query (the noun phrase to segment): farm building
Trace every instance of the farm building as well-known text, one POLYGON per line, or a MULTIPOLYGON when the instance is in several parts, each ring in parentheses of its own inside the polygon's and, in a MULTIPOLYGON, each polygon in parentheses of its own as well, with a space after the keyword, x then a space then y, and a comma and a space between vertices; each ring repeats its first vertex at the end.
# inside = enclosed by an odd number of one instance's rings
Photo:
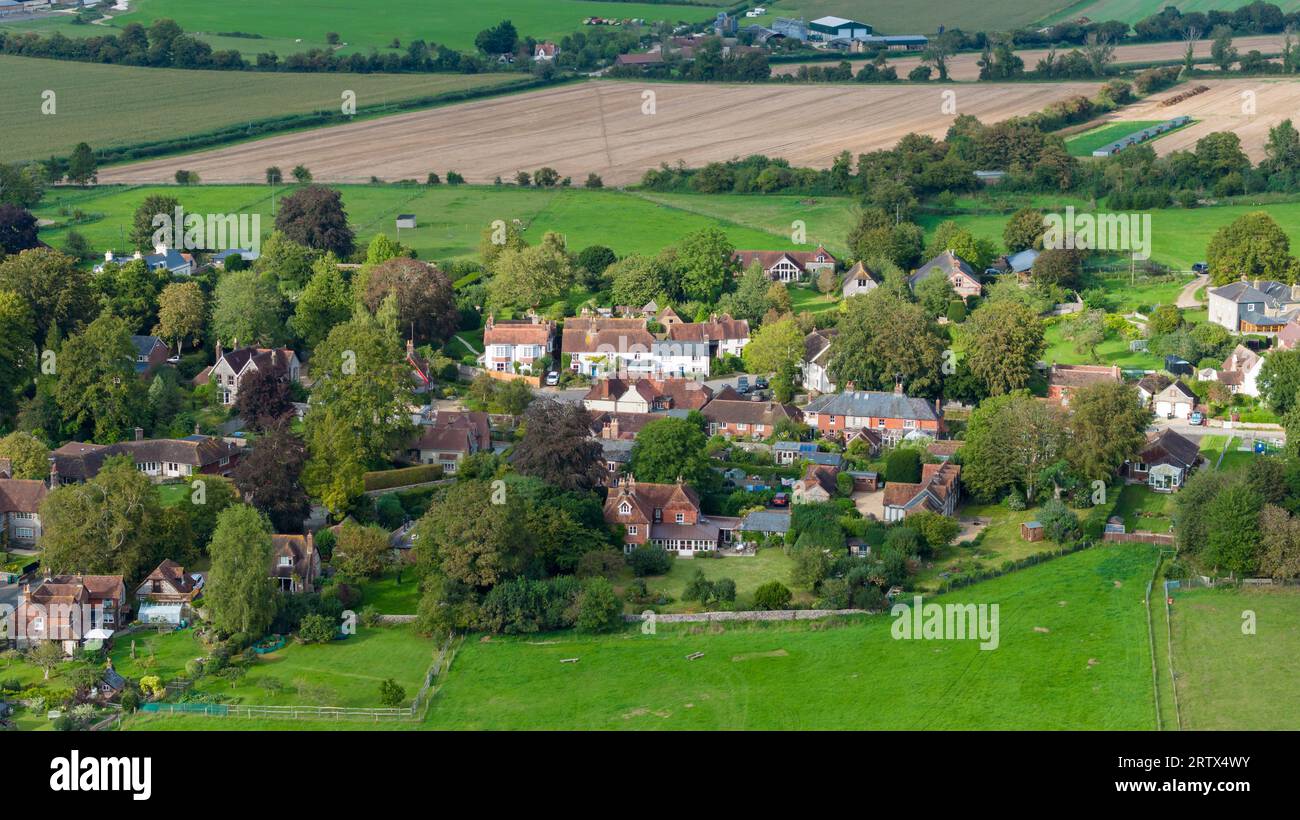
POLYGON ((1036 520, 1021 523, 1021 539, 1027 541, 1034 542, 1043 540, 1044 536, 1044 529, 1042 523, 1036 520))
POLYGON ((815 35, 820 35, 820 39, 827 40, 839 38, 854 39, 864 39, 872 35, 873 31, 871 25, 835 16, 825 16, 812 21, 808 25, 809 31, 815 35))
POLYGON ((1096 149, 1091 153, 1095 157, 1104 157, 1113 155, 1129 146, 1145 142, 1188 124, 1192 121, 1188 116, 1180 116, 1168 121, 1137 131, 1111 143, 1096 149))

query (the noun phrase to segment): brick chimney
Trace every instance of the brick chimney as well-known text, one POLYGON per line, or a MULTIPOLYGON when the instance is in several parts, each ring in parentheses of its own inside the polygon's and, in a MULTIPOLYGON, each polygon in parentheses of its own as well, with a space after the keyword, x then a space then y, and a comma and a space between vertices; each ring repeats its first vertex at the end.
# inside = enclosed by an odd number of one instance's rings
POLYGON ((48 457, 50 468, 49 486, 52 489, 60 485, 60 479, 57 459, 53 454, 48 457))
POLYGON ((895 395, 903 395, 904 391, 903 388, 903 384, 901 379, 897 379, 893 391, 895 395))
POLYGON ((620 435, 619 430, 619 423, 616 416, 611 418, 611 420, 607 425, 610 435, 607 437, 613 439, 618 439, 620 435))
POLYGON ((489 331, 493 329, 494 325, 494 315, 491 313, 488 314, 485 325, 485 330, 489 331))
POLYGON ((144 437, 144 431, 142 427, 136 426, 134 429, 134 441, 142 441, 144 437))
POLYGON ((854 392, 855 388, 855 382, 851 381, 847 381, 844 386, 844 392, 854 392))

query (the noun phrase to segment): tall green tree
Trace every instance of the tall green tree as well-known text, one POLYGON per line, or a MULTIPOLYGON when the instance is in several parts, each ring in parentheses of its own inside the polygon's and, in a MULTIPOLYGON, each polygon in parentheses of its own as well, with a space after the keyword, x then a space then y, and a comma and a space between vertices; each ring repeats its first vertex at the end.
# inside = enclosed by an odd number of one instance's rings
POLYGON ((70 436, 83 437, 92 435, 95 442, 108 443, 125 439, 143 419, 145 393, 140 388, 134 369, 136 350, 131 340, 131 330, 125 321, 110 315, 103 315, 88 325, 84 331, 70 337, 57 355, 57 376, 55 398, 62 413, 64 431, 70 436))
POLYGON ((1077 475, 1092 480, 1110 480, 1126 461, 1141 450, 1146 440, 1145 431, 1151 420, 1151 412, 1140 405, 1135 387, 1126 384, 1106 382, 1088 386, 1073 392, 1070 399, 1070 420, 1071 446, 1066 456, 1077 475))
POLYGON ((657 483, 671 483, 680 478, 699 489, 707 489, 717 484, 716 476, 705 453, 706 437, 702 429, 689 419, 666 418, 648 422, 636 437, 631 456, 631 471, 638 481, 657 483))
POLYGON ((844 385, 852 381, 858 390, 891 390, 900 379, 909 395, 936 397, 941 394, 944 345, 934 326, 918 305, 903 300, 879 288, 864 296, 851 299, 839 325, 840 332, 831 354, 830 369, 836 384, 844 385))
POLYGON ((275 590, 270 575, 273 558, 272 532, 269 522, 256 510, 246 505, 237 504, 226 509, 218 516, 216 528, 209 545, 212 564, 204 594, 214 627, 224 634, 244 633, 250 636, 262 636, 270 626, 276 612, 275 590))
POLYGON ((36 352, 33 340, 34 326, 29 308, 18 295, 12 291, 0 290, 0 425, 4 425, 13 419, 17 409, 19 397, 30 381, 36 365, 36 352))
POLYGON ((706 302, 715 302, 730 282, 736 267, 732 257, 735 249, 725 233, 716 228, 706 228, 686 235, 676 247, 675 260, 680 276, 680 287, 685 298, 706 302))
POLYGON ((1034 366, 1045 350, 1045 333, 1042 321, 1033 310, 1017 302, 998 301, 983 303, 963 325, 966 342, 966 359, 972 373, 984 383, 993 396, 1024 388, 1032 377, 1034 366))
POLYGON ((278 346, 288 340, 283 321, 284 301, 273 280, 250 269, 226 273, 215 287, 212 320, 212 332, 228 349, 237 343, 241 346, 253 345, 278 346))
POLYGON ((1256 211, 1242 216, 1217 231, 1210 240, 1206 255, 1214 285, 1224 285, 1238 280, 1270 279, 1286 281, 1288 269, 1292 263, 1289 238, 1266 211, 1256 211))
POLYGON ((1023 391, 987 398, 972 413, 967 427, 966 442, 962 448, 962 483, 974 496, 996 501, 1012 489, 1018 489, 1032 501, 1040 495, 1042 470, 1061 458, 1067 450, 1068 438, 1064 421, 1058 410, 1023 391))
POLYGON ((351 316, 352 299, 349 287, 335 257, 327 254, 312 265, 312 273, 296 304, 294 314, 290 321, 291 329, 312 349, 319 345, 333 327, 347 320, 351 316))
POLYGON ((46 339, 52 326, 57 326, 64 335, 91 321, 98 312, 97 302, 88 271, 77 264, 77 260, 58 251, 46 248, 35 248, 7 258, 0 265, 0 291, 13 291, 27 304, 33 325, 33 339, 46 339))

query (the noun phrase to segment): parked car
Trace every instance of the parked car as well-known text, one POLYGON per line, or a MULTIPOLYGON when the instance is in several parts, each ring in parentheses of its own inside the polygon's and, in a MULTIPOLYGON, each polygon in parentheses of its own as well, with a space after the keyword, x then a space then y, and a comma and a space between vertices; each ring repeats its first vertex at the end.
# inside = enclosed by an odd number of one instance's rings
POLYGON ((1203 274, 1209 272, 1208 263, 1204 262, 1193 263, 1191 268, 1192 272, 1198 274, 1203 274))
POLYGON ((775 494, 772 501, 772 505, 776 507, 784 507, 789 505, 789 497, 787 493, 781 492, 775 494))
POLYGON ((558 386, 560 377, 558 371, 551 371, 546 375, 545 382, 546 386, 558 386))
POLYGON ((740 376, 738 379, 736 390, 739 394, 747 394, 750 389, 749 381, 747 376, 740 376))
POLYGON ((755 379, 754 385, 758 390, 766 389, 770 386, 767 377, 760 376, 755 379))
POLYGON ((1191 413, 1189 420, 1190 424, 1195 425, 1202 425, 1205 423, 1205 419, 1202 413, 1198 411, 1191 413))

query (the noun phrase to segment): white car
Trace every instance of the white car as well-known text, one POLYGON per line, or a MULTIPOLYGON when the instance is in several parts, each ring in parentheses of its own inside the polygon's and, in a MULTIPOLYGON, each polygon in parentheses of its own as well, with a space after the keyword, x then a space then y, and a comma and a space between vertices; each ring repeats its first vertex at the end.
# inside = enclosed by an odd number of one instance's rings
POLYGON ((559 373, 556 371, 551 371, 546 375, 545 382, 546 386, 557 386, 559 383, 559 373))

